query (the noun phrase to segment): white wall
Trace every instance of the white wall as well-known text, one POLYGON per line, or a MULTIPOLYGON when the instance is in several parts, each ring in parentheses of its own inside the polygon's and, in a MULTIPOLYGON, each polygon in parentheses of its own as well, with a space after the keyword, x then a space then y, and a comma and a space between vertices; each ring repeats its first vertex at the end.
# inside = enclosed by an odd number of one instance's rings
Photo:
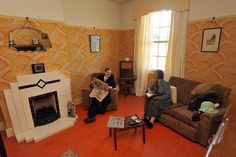
MULTIPOLYGON (((190 0, 190 7, 189 16, 189 20, 200 19, 216 17, 219 17, 231 15, 236 15, 236 0, 190 0)), ((124 29, 134 28, 135 22, 133 19, 133 7, 143 0, 136 0, 138 1, 131 2, 126 4, 121 7, 121 28, 124 29)))
POLYGON ((120 29, 121 17, 120 11, 121 7, 120 4, 116 3, 106 0, 64 0, 63 4, 64 8, 64 14, 65 22, 68 24, 84 26, 92 26, 103 28, 105 28, 120 29))
POLYGON ((133 1, 128 3, 121 6, 121 29, 125 29, 134 28, 135 24, 135 22, 133 18, 133 9, 137 4, 143 2, 141 1, 146 1, 144 0, 135 0, 137 1, 133 1))
POLYGON ((192 20, 197 19, 201 19, 215 17, 219 17, 231 15, 236 15, 236 0, 190 0, 190 6, 189 19, 192 20))
POLYGON ((0 15, 14 16, 23 17, 35 18, 42 19, 47 19, 60 21, 64 21, 63 11, 62 0, 18 0, 0 0, 0 15))

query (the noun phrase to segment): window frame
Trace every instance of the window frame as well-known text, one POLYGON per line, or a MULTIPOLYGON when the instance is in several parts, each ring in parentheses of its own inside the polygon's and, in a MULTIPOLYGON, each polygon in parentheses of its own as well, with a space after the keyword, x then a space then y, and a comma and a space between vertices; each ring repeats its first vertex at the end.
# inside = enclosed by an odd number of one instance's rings
MULTIPOLYGON (((154 29, 157 29, 160 33, 160 29, 164 28, 168 28, 169 30, 167 36, 168 34, 168 39, 166 40, 156 39, 156 41, 153 37, 152 44, 156 44, 159 45, 159 44, 163 43, 167 45, 166 48, 166 55, 159 55, 159 53, 158 46, 156 48, 156 52, 157 52, 154 56, 152 51, 151 50, 150 59, 150 63, 151 61, 149 69, 150 71, 154 71, 160 68, 158 68, 158 64, 157 62, 157 67, 153 67, 152 61, 155 57, 158 62, 158 58, 164 57, 163 58, 167 59, 168 47, 169 47, 168 42, 169 44, 169 40, 171 29, 170 31, 171 27, 171 10, 164 10, 162 11, 157 12, 160 14, 163 12, 170 12, 170 18, 168 24, 169 25, 164 25, 154 26, 154 23, 152 27, 154 33, 154 29)), ((152 37, 153 36, 156 34, 152 33, 152 37)), ((164 72, 164 69, 160 69, 163 70, 164 72)), ((157 34, 160 35, 160 34, 161 33, 157 34)), ((160 16, 162 15, 157 15, 160 16)))

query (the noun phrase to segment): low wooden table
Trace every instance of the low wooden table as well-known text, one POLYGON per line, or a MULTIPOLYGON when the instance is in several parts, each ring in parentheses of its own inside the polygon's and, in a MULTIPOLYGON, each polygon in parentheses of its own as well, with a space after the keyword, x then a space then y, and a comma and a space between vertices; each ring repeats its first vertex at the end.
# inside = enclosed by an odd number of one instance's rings
POLYGON ((146 139, 145 136, 145 124, 142 120, 138 123, 135 123, 137 124, 131 126, 130 124, 129 126, 129 122, 131 121, 135 121, 129 117, 132 117, 131 116, 127 117, 125 117, 124 128, 109 128, 109 135, 111 138, 112 134, 112 129, 114 133, 114 142, 115 150, 117 150, 117 138, 116 136, 117 132, 122 131, 133 129, 134 129, 134 130, 136 134, 137 128, 142 128, 142 135, 143 143, 145 144, 146 139))

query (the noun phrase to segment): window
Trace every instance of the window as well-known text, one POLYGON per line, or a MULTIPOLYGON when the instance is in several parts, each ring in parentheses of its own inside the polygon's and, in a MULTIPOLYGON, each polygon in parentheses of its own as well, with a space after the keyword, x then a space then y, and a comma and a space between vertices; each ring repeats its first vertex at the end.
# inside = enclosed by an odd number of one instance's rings
POLYGON ((162 11, 158 12, 152 13, 151 17, 152 23, 152 34, 153 42, 151 48, 151 58, 150 69, 153 70, 160 69, 164 71, 165 71, 166 57, 167 59, 168 44, 170 31, 171 15, 171 11, 162 11))

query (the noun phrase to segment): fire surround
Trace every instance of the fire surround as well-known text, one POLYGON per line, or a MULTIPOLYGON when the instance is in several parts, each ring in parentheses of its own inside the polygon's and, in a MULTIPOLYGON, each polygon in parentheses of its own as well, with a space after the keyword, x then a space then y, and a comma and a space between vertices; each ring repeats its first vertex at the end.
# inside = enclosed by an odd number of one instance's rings
POLYGON ((50 72, 44 73, 34 74, 19 76, 16 77, 17 82, 10 84, 10 89, 4 91, 4 95, 6 100, 9 113, 12 123, 13 129, 17 142, 26 141, 28 142, 33 140, 38 141, 50 135, 60 131, 73 125, 76 119, 68 117, 67 102, 71 100, 71 91, 70 80, 66 78, 57 71, 50 72), (35 127, 30 107, 29 98, 35 96, 41 95, 47 93, 53 92, 56 91, 58 96, 58 100, 60 113, 60 118, 53 122, 42 126, 35 127))

